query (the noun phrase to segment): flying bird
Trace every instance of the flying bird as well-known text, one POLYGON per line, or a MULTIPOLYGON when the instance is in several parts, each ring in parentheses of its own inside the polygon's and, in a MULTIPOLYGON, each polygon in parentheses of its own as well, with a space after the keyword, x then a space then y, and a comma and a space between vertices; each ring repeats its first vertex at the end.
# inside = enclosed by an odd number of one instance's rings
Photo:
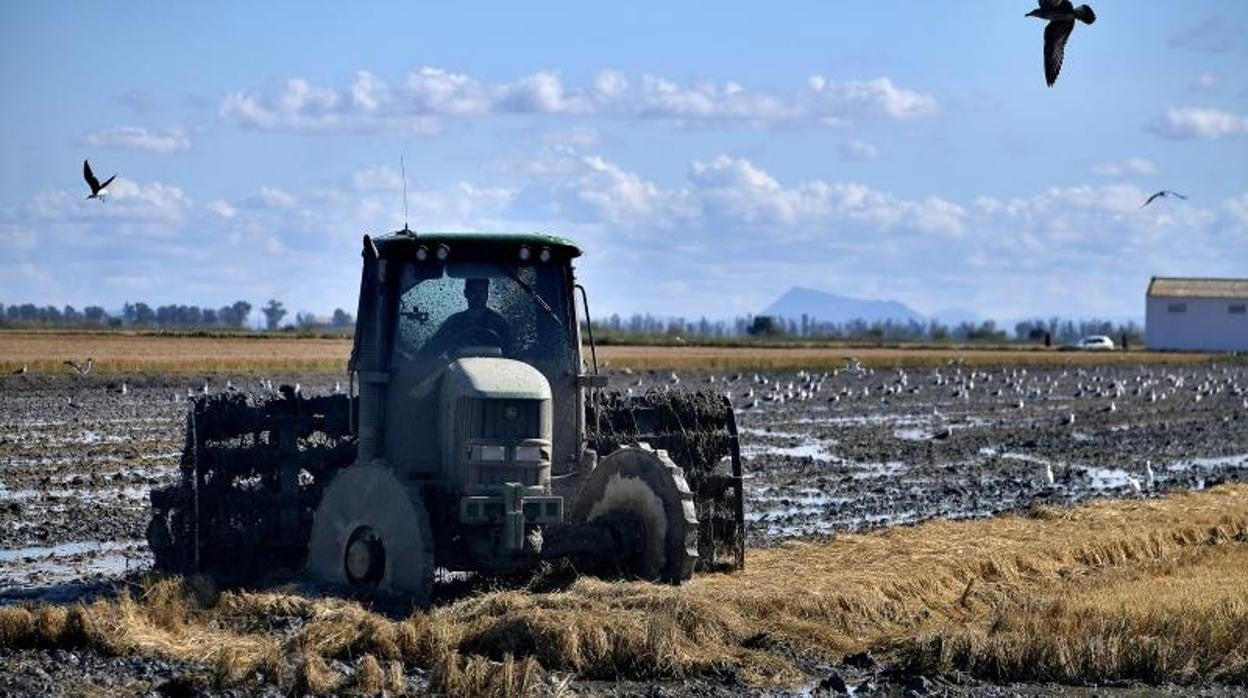
POLYGON ((1085 4, 1075 8, 1070 0, 1039 0, 1039 7, 1025 16, 1048 20, 1044 36, 1044 64, 1046 80, 1049 87, 1054 85, 1060 72, 1064 58, 1065 47, 1077 20, 1089 25, 1095 22, 1096 17, 1092 9, 1085 4))
POLYGON ((79 364, 71 360, 67 360, 62 363, 68 366, 76 373, 80 376, 86 376, 90 374, 93 366, 93 359, 89 357, 84 364, 79 364))
POLYGON ((1142 204, 1140 208, 1144 208, 1160 198, 1175 197, 1182 200, 1187 200, 1188 197, 1180 193, 1169 190, 1162 190, 1153 194, 1142 204))
POLYGON ((102 183, 98 180, 92 171, 88 160, 84 160, 83 171, 84 178, 91 190, 91 194, 86 199, 99 199, 103 202, 103 197, 107 194, 106 189, 116 176, 115 174, 102 183))

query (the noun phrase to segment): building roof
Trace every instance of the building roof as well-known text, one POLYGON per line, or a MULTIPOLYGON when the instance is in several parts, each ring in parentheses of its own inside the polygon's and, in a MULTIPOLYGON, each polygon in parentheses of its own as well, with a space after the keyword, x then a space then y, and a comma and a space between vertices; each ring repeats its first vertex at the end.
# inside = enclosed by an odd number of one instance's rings
POLYGON ((1152 277, 1147 293, 1149 297, 1197 298, 1225 298, 1248 299, 1248 279, 1212 278, 1190 278, 1152 277))

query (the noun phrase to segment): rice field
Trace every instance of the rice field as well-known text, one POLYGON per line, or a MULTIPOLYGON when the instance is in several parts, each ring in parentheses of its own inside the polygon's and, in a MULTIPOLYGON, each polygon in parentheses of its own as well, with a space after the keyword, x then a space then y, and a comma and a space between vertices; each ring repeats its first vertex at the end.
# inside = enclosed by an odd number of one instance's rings
MULTIPOLYGON (((0 330, 0 373, 10 373, 25 367, 33 373, 58 373, 66 371, 63 361, 94 358, 96 371, 103 374, 152 373, 247 373, 344 372, 352 344, 349 338, 301 337, 279 333, 209 336, 123 332, 50 332, 0 330)), ((847 356, 857 356, 865 366, 933 366, 952 362, 968 365, 1022 365, 1187 364, 1209 362, 1212 356, 1198 353, 1122 352, 1069 352, 1031 347, 1010 348, 914 347, 880 348, 829 344, 791 347, 605 346, 596 348, 600 368, 643 370, 824 370, 843 365, 847 356)))

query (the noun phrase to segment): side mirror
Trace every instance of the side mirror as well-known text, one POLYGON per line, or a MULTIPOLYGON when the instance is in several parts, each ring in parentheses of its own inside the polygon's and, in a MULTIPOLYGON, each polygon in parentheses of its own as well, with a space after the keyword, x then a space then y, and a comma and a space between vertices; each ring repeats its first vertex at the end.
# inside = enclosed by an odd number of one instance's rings
POLYGON ((579 374, 576 378, 576 386, 582 388, 600 389, 608 386, 609 379, 607 375, 597 374, 579 374))

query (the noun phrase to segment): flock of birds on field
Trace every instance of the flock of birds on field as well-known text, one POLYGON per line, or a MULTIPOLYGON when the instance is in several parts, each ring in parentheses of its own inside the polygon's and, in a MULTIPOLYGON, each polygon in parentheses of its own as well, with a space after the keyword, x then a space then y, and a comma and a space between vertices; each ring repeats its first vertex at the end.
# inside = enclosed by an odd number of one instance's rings
MULTIPOLYGON (((302 397, 302 386, 298 383, 291 385, 276 385, 271 379, 259 376, 256 380, 255 393, 266 396, 283 396, 290 400, 296 396, 302 397)), ((186 388, 185 397, 176 391, 170 394, 169 401, 175 403, 213 394, 213 388, 210 381, 206 379, 198 386, 186 388)), ((67 359, 63 363, 73 375, 83 378, 91 375, 94 365, 94 358, 89 357, 82 363, 67 359)), ((106 390, 121 396, 128 396, 131 391, 127 381, 108 386, 106 390)), ((238 392, 244 390, 234 385, 232 379, 227 379, 221 390, 225 392, 238 392)), ((72 395, 66 398, 66 405, 73 409, 79 409, 83 406, 76 401, 72 395)), ((12 371, 12 375, 25 375, 29 373, 29 365, 24 365, 19 369, 12 371)), ((343 389, 341 381, 335 381, 332 394, 343 394, 343 389)))
MULTIPOLYGON (((722 391, 737 407, 750 411, 774 408, 790 403, 853 403, 860 406, 869 401, 894 405, 903 412, 917 401, 932 424, 928 439, 939 442, 952 438, 960 420, 951 415, 973 398, 988 399, 1022 419, 1059 428, 1075 426, 1081 414, 1095 424, 1095 415, 1109 415, 1130 404, 1184 403, 1189 409, 1215 396, 1237 401, 1248 412, 1248 376, 1229 366, 1142 366, 1129 376, 1104 366, 1032 370, 1025 367, 968 367, 959 359, 950 360, 945 367, 918 370, 866 368, 857 357, 845 357, 845 365, 832 371, 797 371, 791 379, 754 373, 706 374, 703 380, 711 389, 722 391)), ((1126 474, 1126 486, 1135 493, 1154 486, 1156 476, 1148 460, 1139 474, 1126 474)), ((686 380, 672 371, 658 384, 657 390, 670 390, 686 380)), ((1041 476, 1045 484, 1052 487, 1056 481, 1052 465, 1045 462, 1041 476)), ((638 377, 625 391, 629 395, 643 388, 647 381, 638 377)))
MULTIPOLYGON (((1248 387, 1239 383, 1241 376, 1228 367, 1185 370, 1142 367, 1130 381, 1111 376, 1105 366, 1066 368, 1060 371, 1028 371, 1027 367, 968 368, 958 359, 950 360, 944 368, 912 372, 901 366, 880 372, 864 366, 858 357, 844 357, 844 366, 825 372, 798 371, 790 381, 756 373, 706 374, 704 381, 711 386, 722 386, 722 393, 742 409, 755 410, 766 404, 780 405, 820 400, 830 403, 876 398, 885 403, 902 394, 930 396, 936 403, 955 405, 969 400, 976 391, 1018 410, 1026 409, 1027 401, 1086 400, 1097 402, 1095 412, 1116 413, 1119 400, 1130 399, 1152 403, 1173 399, 1190 399, 1194 404, 1221 393, 1243 398, 1242 406, 1248 410, 1248 387), (839 386, 825 391, 825 382, 843 375, 859 380, 839 382, 839 386)), ((683 378, 672 370, 659 388, 666 389, 681 385, 683 378)), ((631 396, 647 384, 640 376, 624 391, 631 396)), ((1076 421, 1074 412, 1061 415, 1059 422, 1070 425, 1076 421)), ((943 420, 943 415, 936 409, 932 416, 943 420)))

